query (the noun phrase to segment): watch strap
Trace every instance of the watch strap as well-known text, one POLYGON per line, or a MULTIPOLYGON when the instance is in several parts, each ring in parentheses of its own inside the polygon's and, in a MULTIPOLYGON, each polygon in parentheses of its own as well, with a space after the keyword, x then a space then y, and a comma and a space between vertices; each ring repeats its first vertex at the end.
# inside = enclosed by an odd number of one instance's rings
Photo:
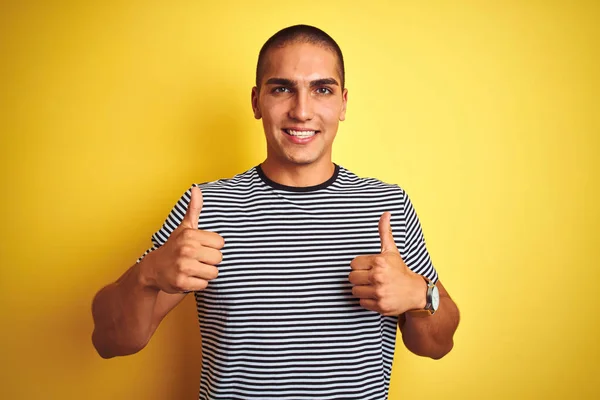
POLYGON ((433 290, 435 286, 435 283, 424 276, 421 277, 425 280, 427 284, 426 297, 426 306, 422 309, 409 310, 407 311, 411 316, 418 317, 425 317, 433 315, 435 312, 432 302, 432 296, 433 290))

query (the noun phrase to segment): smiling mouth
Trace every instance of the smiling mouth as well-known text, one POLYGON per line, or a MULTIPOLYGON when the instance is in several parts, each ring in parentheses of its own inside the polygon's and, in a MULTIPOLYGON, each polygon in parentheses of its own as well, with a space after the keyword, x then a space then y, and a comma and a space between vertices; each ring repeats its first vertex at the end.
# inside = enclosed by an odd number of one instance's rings
POLYGON ((284 132, 289 135, 294 137, 303 138, 308 138, 313 136, 320 132, 321 131, 315 130, 301 130, 283 129, 284 132))

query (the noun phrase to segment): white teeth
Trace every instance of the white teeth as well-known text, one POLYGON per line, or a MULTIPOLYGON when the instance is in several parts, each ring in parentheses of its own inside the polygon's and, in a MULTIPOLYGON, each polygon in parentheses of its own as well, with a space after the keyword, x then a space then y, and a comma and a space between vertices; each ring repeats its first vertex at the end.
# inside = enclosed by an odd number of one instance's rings
POLYGON ((286 132, 291 135, 297 137, 302 138, 306 138, 314 136, 316 133, 316 131, 298 131, 287 129, 286 132))

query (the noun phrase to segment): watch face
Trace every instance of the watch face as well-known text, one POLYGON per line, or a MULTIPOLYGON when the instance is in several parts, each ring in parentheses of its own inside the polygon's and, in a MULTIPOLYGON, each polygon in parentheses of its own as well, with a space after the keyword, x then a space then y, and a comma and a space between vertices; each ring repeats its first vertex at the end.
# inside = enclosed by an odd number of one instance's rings
POLYGON ((432 307, 434 311, 438 309, 440 299, 439 298, 439 291, 437 287, 438 286, 434 286, 432 290, 432 307))

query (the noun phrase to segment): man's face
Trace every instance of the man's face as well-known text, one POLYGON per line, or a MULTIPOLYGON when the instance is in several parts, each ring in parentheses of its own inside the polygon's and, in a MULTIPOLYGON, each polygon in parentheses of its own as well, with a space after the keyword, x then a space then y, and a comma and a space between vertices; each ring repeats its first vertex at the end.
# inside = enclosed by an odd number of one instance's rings
POLYGON ((332 145, 340 122, 344 120, 347 100, 347 90, 340 86, 341 80, 337 67, 337 58, 334 52, 323 47, 305 43, 294 43, 283 47, 270 49, 265 58, 265 68, 259 89, 254 87, 252 91, 252 104, 255 117, 262 120, 267 142, 267 160, 284 168, 315 163, 327 165, 331 162, 332 145))

